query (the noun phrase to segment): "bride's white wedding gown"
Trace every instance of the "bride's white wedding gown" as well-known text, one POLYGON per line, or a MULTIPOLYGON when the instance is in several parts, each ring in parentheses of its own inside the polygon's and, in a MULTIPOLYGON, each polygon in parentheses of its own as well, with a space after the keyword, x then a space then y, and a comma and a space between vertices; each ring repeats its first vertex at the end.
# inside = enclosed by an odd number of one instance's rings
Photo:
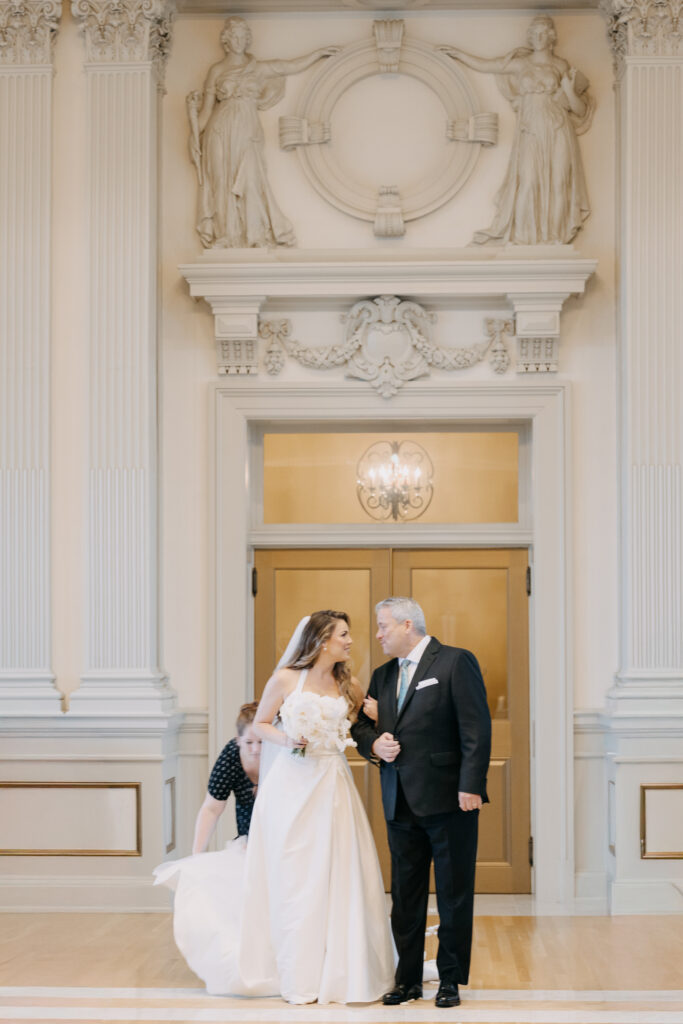
MULTIPOLYGON (((370 826, 343 752, 308 745, 303 758, 283 746, 258 791, 246 846, 238 840, 220 853, 198 855, 157 868, 157 881, 175 888, 174 933, 178 947, 213 994, 254 995, 281 995, 290 1002, 372 1002, 393 986, 395 960, 380 869, 370 826)), ((345 697, 322 697, 306 691, 305 698, 323 701, 325 718, 341 721, 349 714, 345 697)), ((300 702, 306 675, 303 671, 288 702, 300 702)))

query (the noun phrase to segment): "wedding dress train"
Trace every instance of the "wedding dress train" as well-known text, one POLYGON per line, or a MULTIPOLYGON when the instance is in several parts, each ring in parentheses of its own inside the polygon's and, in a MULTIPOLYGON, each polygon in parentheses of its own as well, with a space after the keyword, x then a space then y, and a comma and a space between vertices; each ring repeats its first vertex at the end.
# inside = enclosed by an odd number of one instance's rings
MULTIPOLYGON (((259 789, 246 848, 238 841, 217 854, 201 854, 157 869, 157 882, 176 887, 174 930, 177 944, 187 961, 213 994, 254 995, 281 995, 291 1003, 372 1002, 393 986, 395 959, 381 874, 370 826, 344 754, 322 740, 307 746, 304 757, 283 746, 259 789)), ((345 697, 331 698, 303 691, 306 672, 301 672, 296 690, 286 698, 291 708, 316 699, 332 734, 349 712, 345 697)))

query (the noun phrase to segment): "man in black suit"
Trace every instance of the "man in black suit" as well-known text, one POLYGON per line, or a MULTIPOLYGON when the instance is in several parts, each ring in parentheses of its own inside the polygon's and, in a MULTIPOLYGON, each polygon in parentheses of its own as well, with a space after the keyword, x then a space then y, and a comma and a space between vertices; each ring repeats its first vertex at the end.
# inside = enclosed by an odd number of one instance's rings
POLYGON ((471 949, 475 867, 479 809, 486 800, 486 775, 490 757, 491 723, 483 679, 476 658, 467 650, 446 646, 426 634, 425 617, 418 603, 408 598, 390 598, 377 604, 377 637, 385 653, 393 658, 373 673, 367 696, 378 701, 376 724, 362 710, 351 732, 365 758, 380 764, 382 796, 392 862, 392 928, 399 957, 394 988, 383 997, 386 1006, 421 997, 430 865, 433 858, 439 918, 437 966, 440 982, 435 1004, 440 1007, 460 1005, 458 984, 467 984, 471 949))

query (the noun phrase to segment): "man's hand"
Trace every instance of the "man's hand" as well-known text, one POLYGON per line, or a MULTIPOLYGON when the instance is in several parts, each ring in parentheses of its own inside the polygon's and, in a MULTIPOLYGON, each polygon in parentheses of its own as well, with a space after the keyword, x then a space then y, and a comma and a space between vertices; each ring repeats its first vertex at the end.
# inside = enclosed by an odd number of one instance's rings
POLYGON ((399 743, 395 739, 392 734, 385 732, 378 737, 372 745, 372 750, 373 754, 385 762, 390 763, 394 761, 400 752, 401 748, 399 743))
POLYGON ((472 794, 463 792, 459 792, 459 806, 462 811, 479 810, 482 806, 482 797, 478 794, 472 794))

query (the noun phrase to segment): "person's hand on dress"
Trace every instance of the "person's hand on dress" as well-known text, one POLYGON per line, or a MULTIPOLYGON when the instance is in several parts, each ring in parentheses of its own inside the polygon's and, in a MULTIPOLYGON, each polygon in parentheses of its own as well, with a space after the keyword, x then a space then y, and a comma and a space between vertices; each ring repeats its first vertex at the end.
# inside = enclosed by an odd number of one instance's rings
POLYGON ((459 806, 462 811, 468 811, 481 809, 482 805, 482 797, 478 794, 473 794, 462 792, 458 792, 459 802, 459 806))
POLYGON ((392 763, 400 753, 401 748, 399 743, 391 733, 385 732, 378 737, 372 745, 372 752, 380 759, 388 763, 392 763))
POLYGON ((377 700, 369 696, 366 696, 363 701, 363 711, 367 718, 368 718, 376 724, 378 720, 378 705, 377 700))
POLYGON ((285 734, 285 745, 290 747, 294 749, 303 749, 307 746, 308 742, 307 738, 300 736, 297 740, 285 734))

